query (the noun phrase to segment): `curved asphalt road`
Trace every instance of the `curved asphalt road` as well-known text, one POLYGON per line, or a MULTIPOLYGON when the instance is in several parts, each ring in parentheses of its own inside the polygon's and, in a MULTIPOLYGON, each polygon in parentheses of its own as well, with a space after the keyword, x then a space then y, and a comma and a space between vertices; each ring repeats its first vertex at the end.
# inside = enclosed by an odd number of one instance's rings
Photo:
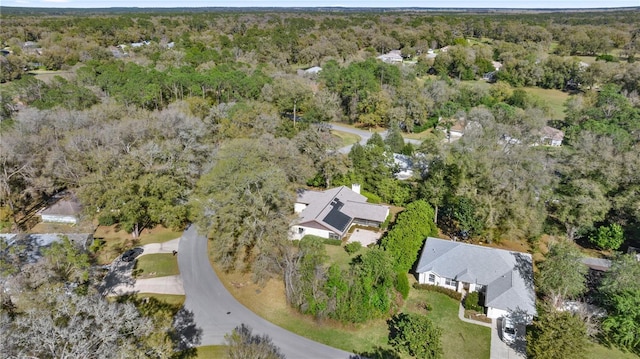
MULTIPOLYGON (((360 137, 362 139, 358 142, 364 146, 371 137, 373 133, 368 131, 358 129, 334 123, 330 123, 331 129, 348 133, 354 134, 360 137)), ((349 153, 351 149, 352 145, 351 145, 340 148, 338 151, 345 154, 349 153)), ((411 139, 405 139, 405 143, 411 143, 415 145, 420 145, 422 141, 411 139)), ((386 138, 388 131, 384 131, 379 134, 383 137, 381 138, 386 138)))
POLYGON ((179 245, 178 262, 186 295, 185 308, 193 312, 197 327, 202 328, 202 338, 201 345, 217 345, 224 344, 224 336, 242 323, 249 325, 253 330, 253 334, 268 334, 288 359, 307 358, 348 358, 353 354, 330 347, 297 335, 273 324, 255 314, 241 304, 226 290, 213 270, 208 259, 207 238, 197 233, 196 225, 191 225, 184 233, 179 245))

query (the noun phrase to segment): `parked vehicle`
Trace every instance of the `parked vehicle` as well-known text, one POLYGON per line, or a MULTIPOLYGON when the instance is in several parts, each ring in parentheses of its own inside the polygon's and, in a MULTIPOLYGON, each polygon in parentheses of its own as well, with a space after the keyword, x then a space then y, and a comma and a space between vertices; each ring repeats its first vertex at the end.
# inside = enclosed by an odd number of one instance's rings
POLYGON ((502 317, 502 323, 501 327, 502 335, 502 339, 505 343, 509 344, 514 342, 516 338, 517 334, 517 329, 514 324, 512 320, 509 316, 504 316, 506 317, 502 317))
POLYGON ((130 249, 128 250, 122 255, 121 260, 125 262, 131 262, 143 252, 143 248, 138 247, 136 248, 130 249))

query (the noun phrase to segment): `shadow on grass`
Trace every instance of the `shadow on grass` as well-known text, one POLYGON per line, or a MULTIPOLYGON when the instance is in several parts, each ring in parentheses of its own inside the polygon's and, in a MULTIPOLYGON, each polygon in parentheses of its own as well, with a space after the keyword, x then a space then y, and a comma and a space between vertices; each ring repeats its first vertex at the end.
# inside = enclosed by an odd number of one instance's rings
POLYGON ((402 357, 392 349, 387 348, 383 348, 378 346, 373 349, 372 351, 359 353, 350 356, 349 359, 399 359, 402 357))

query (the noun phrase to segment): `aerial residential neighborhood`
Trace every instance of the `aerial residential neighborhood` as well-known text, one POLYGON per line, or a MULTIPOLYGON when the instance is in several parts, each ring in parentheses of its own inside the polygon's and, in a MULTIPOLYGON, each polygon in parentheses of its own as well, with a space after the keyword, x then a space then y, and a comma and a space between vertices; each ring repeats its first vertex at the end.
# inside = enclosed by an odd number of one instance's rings
POLYGON ((640 355, 640 134, 640 7, 626 0, 608 4, 564 0, 550 5, 516 2, 508 9, 489 2, 444 4, 452 8, 422 8, 410 2, 364 4, 350 0, 345 5, 272 3, 198 4, 192 1, 125 4, 77 1, 31 3, 9 0, 0 5, 0 354, 1 358, 217 358, 544 359, 637 359, 640 355))

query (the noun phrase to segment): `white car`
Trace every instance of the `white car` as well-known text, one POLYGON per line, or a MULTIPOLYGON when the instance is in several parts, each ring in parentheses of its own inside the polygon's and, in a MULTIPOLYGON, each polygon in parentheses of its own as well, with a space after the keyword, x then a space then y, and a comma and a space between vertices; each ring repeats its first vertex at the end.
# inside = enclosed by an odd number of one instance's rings
POLYGON ((512 320, 509 316, 504 316, 506 317, 502 317, 502 323, 501 327, 502 331, 502 339, 504 342, 509 344, 514 342, 516 338, 517 334, 517 330, 512 320))

